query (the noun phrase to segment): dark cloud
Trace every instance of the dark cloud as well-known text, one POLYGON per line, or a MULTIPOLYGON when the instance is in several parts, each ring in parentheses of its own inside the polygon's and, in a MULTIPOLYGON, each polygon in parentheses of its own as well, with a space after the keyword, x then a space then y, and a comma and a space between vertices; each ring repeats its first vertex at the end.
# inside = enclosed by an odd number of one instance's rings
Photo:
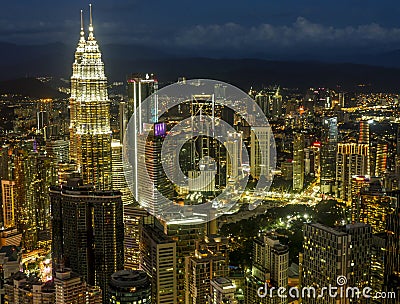
POLYGON ((375 23, 365 25, 353 26, 338 28, 331 26, 327 26, 311 22, 303 17, 298 17, 296 21, 290 26, 279 26, 268 24, 261 24, 257 26, 246 27, 235 23, 228 23, 220 25, 198 25, 177 33, 173 40, 164 40, 165 43, 174 46, 186 48, 197 47, 204 47, 208 49, 232 48, 237 49, 241 49, 250 48, 258 50, 269 48, 279 48, 277 49, 299 47, 306 48, 318 46, 323 47, 345 48, 352 47, 358 48, 371 46, 372 47, 387 45, 396 45, 400 44, 400 28, 385 28, 375 23))

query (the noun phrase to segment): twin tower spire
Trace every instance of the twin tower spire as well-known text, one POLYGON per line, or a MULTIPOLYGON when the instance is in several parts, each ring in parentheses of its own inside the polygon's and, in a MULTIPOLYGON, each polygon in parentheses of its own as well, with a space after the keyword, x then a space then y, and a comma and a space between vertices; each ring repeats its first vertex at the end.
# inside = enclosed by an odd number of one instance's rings
MULTIPOLYGON (((92 10, 92 4, 89 4, 89 12, 90 10, 89 19, 89 33, 88 40, 94 40, 94 35, 93 31, 94 31, 93 25, 92 10)), ((81 25, 81 29, 80 33, 81 39, 83 42, 85 39, 84 25, 83 10, 80 11, 81 25)))

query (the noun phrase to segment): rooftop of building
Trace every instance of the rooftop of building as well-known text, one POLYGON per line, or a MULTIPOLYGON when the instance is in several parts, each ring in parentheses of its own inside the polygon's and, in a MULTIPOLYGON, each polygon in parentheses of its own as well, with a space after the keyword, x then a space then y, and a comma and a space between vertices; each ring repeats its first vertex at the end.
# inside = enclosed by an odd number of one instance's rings
POLYGON ((211 280, 213 281, 220 285, 227 286, 231 286, 229 285, 233 286, 233 285, 232 281, 226 278, 222 277, 218 277, 211 280))
POLYGON ((143 224, 142 226, 144 231, 157 243, 159 244, 174 243, 174 241, 160 229, 153 224, 143 224))
POLYGON ((343 236, 347 235, 346 233, 342 231, 338 231, 337 229, 324 225, 320 223, 310 223, 305 225, 311 227, 321 230, 322 230, 334 235, 339 236, 343 236))
POLYGON ((67 182, 61 185, 51 186, 50 189, 53 192, 60 192, 64 195, 69 195, 74 196, 78 195, 95 197, 98 196, 120 196, 122 195, 120 191, 112 190, 95 190, 95 187, 92 185, 84 185, 82 178, 69 178, 67 182))
POLYGON ((140 270, 122 270, 115 273, 111 276, 111 280, 110 285, 113 287, 119 288, 148 287, 150 286, 150 282, 148 277, 146 273, 144 271, 140 270))

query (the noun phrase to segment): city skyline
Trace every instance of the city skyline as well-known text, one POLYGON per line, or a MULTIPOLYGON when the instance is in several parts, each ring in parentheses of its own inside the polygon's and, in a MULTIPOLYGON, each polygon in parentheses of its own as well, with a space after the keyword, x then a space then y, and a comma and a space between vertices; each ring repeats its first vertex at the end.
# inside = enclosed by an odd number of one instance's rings
MULTIPOLYGON (((246 60, 240 69, 223 60, 202 67, 208 77, 191 78, 192 64, 183 67, 170 57, 162 59, 167 69, 179 72, 172 80, 166 78, 157 56, 147 51, 148 62, 129 52, 102 59, 110 50, 104 44, 112 29, 117 40, 131 30, 124 17, 150 10, 150 5, 134 1, 90 4, 68 25, 74 28, 75 41, 57 45, 68 55, 52 57, 51 53, 37 61, 28 56, 16 59, 20 68, 31 67, 39 76, 2 82, 6 88, 0 99, 0 304, 324 304, 328 303, 393 304, 400 302, 400 114, 399 73, 392 77, 393 89, 386 91, 385 78, 373 85, 368 80, 349 85, 351 76, 363 77, 369 73, 365 66, 349 65, 350 75, 340 78, 343 84, 317 85, 305 77, 305 86, 287 85, 286 79, 292 77, 278 63, 272 73, 253 75, 251 65, 258 69, 264 61, 246 60), (37 65, 68 67, 68 78, 56 73, 42 74, 37 65), (118 72, 118 81, 110 79, 108 70, 123 63, 125 72, 118 72), (242 89, 219 78, 224 73, 242 84, 242 89), (114 26, 105 27, 109 18, 127 30, 114 26)), ((340 57, 341 43, 348 42, 349 51, 381 41, 378 49, 396 45, 398 31, 389 15, 374 18, 385 25, 362 26, 383 8, 366 0, 363 16, 356 17, 360 9, 359 3, 314 6, 315 0, 306 5, 288 0, 289 8, 281 10, 279 4, 257 3, 246 5, 206 2, 192 15, 193 4, 177 1, 153 7, 153 18, 159 17, 158 8, 169 18, 154 19, 153 28, 167 26, 155 34, 164 35, 159 45, 167 42, 177 54, 183 50, 178 44, 188 38, 187 51, 195 45, 206 52, 240 51, 260 39, 271 47, 276 34, 283 49, 292 48, 294 53, 303 55, 302 43, 318 52, 327 47, 340 57), (266 25, 259 26, 267 7, 271 16, 282 11, 266 25), (335 21, 326 16, 345 9, 342 20, 335 21), (171 40, 170 32, 187 34, 184 40, 171 40), (252 12, 258 17, 246 22, 242 18, 252 12), (167 21, 187 8, 185 16, 167 21), (205 7, 210 14, 198 21, 205 7), (293 14, 302 16, 290 24, 293 14), (228 26, 214 25, 215 20, 228 26)), ((50 36, 63 28, 46 29, 59 8, 66 17, 76 3, 52 7, 44 5, 40 15, 50 13, 49 22, 41 25, 50 36)), ((301 63, 312 75, 318 63, 305 61, 301 63)), ((347 74, 343 64, 331 65, 338 75, 347 74)), ((8 69, 0 69, 0 77, 14 77, 6 71, 13 68, 11 61, 8 69)), ((333 71, 321 63, 322 74, 329 78, 333 71)), ((34 20, 37 13, 34 8, 26 20, 34 20)), ((137 18, 138 27, 148 21, 137 18)), ((295 70, 296 62, 284 62, 295 70)), ((148 34, 148 42, 158 37, 148 34)), ((382 70, 375 70, 377 80, 382 70)), ((32 23, 32 39, 36 30, 32 23)))

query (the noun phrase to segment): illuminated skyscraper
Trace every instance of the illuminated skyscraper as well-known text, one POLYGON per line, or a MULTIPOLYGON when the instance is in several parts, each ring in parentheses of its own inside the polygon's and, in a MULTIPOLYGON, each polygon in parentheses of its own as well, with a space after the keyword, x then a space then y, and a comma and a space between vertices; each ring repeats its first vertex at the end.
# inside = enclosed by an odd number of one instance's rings
MULTIPOLYGON (((387 217, 394 212, 396 202, 394 198, 387 195, 380 184, 379 180, 369 180, 361 184, 364 185, 363 186, 353 199, 352 222, 359 222, 371 225, 373 233, 381 233, 386 231, 387 217)), ((359 179, 359 181, 363 181, 359 179)))
POLYGON ((242 163, 242 148, 243 142, 242 133, 231 132, 233 133, 228 133, 228 139, 225 144, 227 147, 227 151, 232 151, 232 155, 227 154, 226 161, 227 167, 226 172, 227 178, 227 182, 230 181, 234 182, 238 180, 239 174, 239 168, 242 163))
MULTIPOLYGON (((158 122, 158 98, 157 94, 151 95, 157 92, 158 88, 158 82, 153 74, 147 74, 143 77, 142 75, 136 74, 128 78, 127 82, 128 94, 128 101, 126 106, 122 110, 122 114, 120 111, 120 117, 124 118, 125 114, 127 119, 121 122, 122 123, 121 130, 125 131, 128 122, 133 118, 133 123, 129 125, 134 128, 132 141, 132 145, 135 151, 138 151, 138 136, 143 133, 144 123, 153 124, 158 122), (152 106, 148 109, 142 109, 142 103, 148 96, 152 96, 152 101, 147 104, 152 106)), ((138 186, 139 179, 138 166, 138 161, 136 156, 134 156, 135 161, 134 161, 132 174, 134 188, 133 194, 135 198, 138 198, 139 191, 138 186)))
POLYGON ((369 145, 370 143, 370 130, 368 121, 360 121, 359 124, 359 136, 358 143, 360 144, 364 144, 369 145))
POLYGON ((71 77, 70 120, 70 159, 78 164, 78 169, 81 173, 85 184, 92 184, 98 189, 110 189, 112 184, 111 147, 110 110, 110 104, 107 91, 107 79, 104 72, 104 64, 101 58, 101 53, 93 32, 92 14, 90 6, 90 16, 89 35, 87 40, 85 40, 83 27, 83 18, 80 19, 82 23, 79 43, 75 55, 75 60, 73 64, 73 73, 71 77))
POLYGON ((375 168, 375 172, 374 176, 376 176, 383 177, 386 171, 388 152, 388 147, 387 143, 382 142, 378 142, 377 147, 376 155, 375 168))
POLYGON ((324 118, 322 132, 323 130, 320 157, 320 182, 321 192, 325 194, 330 194, 334 193, 335 189, 336 160, 336 156, 338 136, 337 117, 333 117, 331 118, 324 118))
POLYGON ((337 192, 337 196, 346 201, 351 201, 352 197, 352 182, 353 176, 365 176, 370 174, 369 159, 369 147, 367 144, 345 143, 339 143, 338 146, 336 162, 336 172, 337 192))
POLYGON ((300 133, 295 133, 294 135, 293 152, 293 190, 295 191, 299 191, 303 189, 304 183, 305 168, 304 135, 300 133))
POLYGON ((2 195, 3 223, 3 224, 5 228, 15 227, 15 198, 16 194, 15 181, 1 180, 2 195))
POLYGON ((271 157, 271 144, 272 139, 271 128, 267 127, 252 127, 251 132, 251 144, 250 167, 250 172, 253 178, 259 179, 261 175, 262 176, 269 177, 271 174, 271 163, 270 165, 271 157))
POLYGON ((146 139, 144 134, 140 134, 137 138, 139 139, 138 144, 137 157, 140 163, 147 165, 143 166, 139 166, 137 172, 139 177, 148 174, 149 177, 153 184, 151 186, 144 178, 139 178, 138 183, 139 196, 135 196, 142 207, 152 214, 158 215, 162 213, 165 206, 162 199, 164 197, 171 199, 174 193, 174 189, 172 183, 168 178, 164 170, 167 166, 167 162, 162 163, 161 154, 164 134, 158 134, 156 130, 155 131, 157 125, 164 125, 163 129, 165 130, 165 126, 164 122, 159 124, 154 124, 154 128, 150 132, 146 139))

